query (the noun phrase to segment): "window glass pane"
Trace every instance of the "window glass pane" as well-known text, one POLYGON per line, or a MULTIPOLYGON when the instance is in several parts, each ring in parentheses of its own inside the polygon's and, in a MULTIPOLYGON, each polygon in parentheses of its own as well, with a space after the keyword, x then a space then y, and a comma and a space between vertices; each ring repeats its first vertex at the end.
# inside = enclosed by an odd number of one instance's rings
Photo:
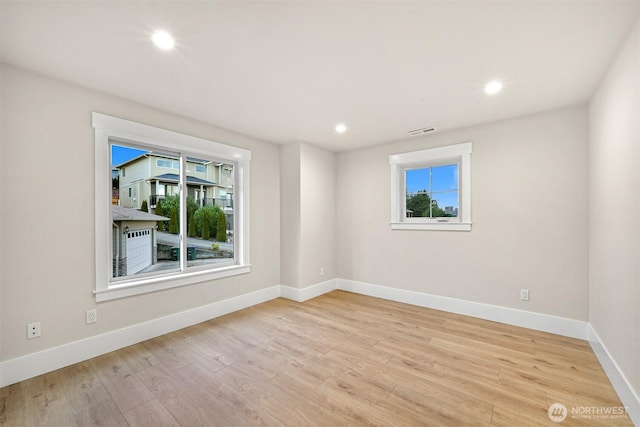
POLYGON ((430 182, 431 168, 420 168, 418 169, 407 169, 405 173, 406 193, 406 217, 430 217, 430 195, 431 187, 430 182))
POLYGON ((405 173, 406 191, 407 194, 412 194, 417 193, 422 191, 431 192, 430 183, 430 176, 431 168, 420 168, 418 169, 407 169, 405 173))
MULTIPOLYGON (((187 173, 187 267, 193 267, 234 262, 234 238, 233 234, 234 214, 233 200, 234 184, 234 165, 209 159, 206 165, 206 180, 200 176, 192 176, 187 173)), ((187 158, 187 171, 191 170, 198 171, 196 167, 187 158)))
POLYGON ((172 269, 179 269, 178 253, 174 250, 177 246, 179 228, 178 175, 159 175, 155 173, 156 158, 151 151, 123 145, 111 144, 112 191, 111 196, 111 243, 113 266, 112 279, 134 277, 132 276, 159 274, 172 269), (174 189, 172 197, 163 193, 165 188, 174 189), (126 165, 127 175, 122 173, 126 165))
POLYGON ((431 190, 432 192, 449 191, 458 191, 458 164, 448 164, 450 165, 437 166, 431 167, 431 183, 432 181, 431 190))
POLYGON ((436 192, 432 193, 432 217, 458 217, 458 191, 453 191, 451 192, 436 192))
POLYGON ((432 201, 431 217, 458 217, 458 164, 449 164, 451 165, 436 166, 432 167, 431 175, 432 191, 431 195, 432 201))
POLYGON ((413 217, 430 217, 430 197, 426 191, 422 190, 415 193, 407 193, 406 198, 406 217, 410 218, 413 217))

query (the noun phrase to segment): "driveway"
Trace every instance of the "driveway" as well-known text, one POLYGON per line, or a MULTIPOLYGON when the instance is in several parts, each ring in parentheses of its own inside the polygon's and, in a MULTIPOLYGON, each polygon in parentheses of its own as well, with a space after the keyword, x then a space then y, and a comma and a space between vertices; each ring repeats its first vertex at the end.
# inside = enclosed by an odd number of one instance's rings
MULTIPOLYGON (((221 250, 232 251, 233 249, 233 244, 231 243, 213 241, 203 240, 199 238, 192 238, 188 237, 186 242, 188 247, 195 247, 203 249, 210 249, 213 243, 218 244, 221 250)), ((179 242, 178 235, 157 231, 157 243, 170 246, 175 247, 179 246, 179 242)))

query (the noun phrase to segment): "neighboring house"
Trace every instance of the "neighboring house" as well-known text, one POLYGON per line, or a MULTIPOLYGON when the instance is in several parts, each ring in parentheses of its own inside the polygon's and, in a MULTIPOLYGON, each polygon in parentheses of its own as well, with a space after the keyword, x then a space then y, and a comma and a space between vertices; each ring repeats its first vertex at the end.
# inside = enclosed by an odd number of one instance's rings
POLYGON ((119 277, 134 274, 152 265, 157 263, 157 251, 156 222, 170 220, 168 218, 129 208, 112 205, 113 257, 113 277, 119 277))
MULTIPOLYGON (((118 171, 119 183, 119 196, 120 206, 131 208, 140 209, 143 200, 147 200, 148 207, 154 212, 158 200, 178 194, 179 170, 179 159, 175 156, 154 152, 148 152, 118 165, 113 167, 118 171)), ((217 206, 228 211, 233 208, 233 165, 192 158, 188 158, 186 163, 187 187, 187 197, 191 197, 199 206, 217 206)))

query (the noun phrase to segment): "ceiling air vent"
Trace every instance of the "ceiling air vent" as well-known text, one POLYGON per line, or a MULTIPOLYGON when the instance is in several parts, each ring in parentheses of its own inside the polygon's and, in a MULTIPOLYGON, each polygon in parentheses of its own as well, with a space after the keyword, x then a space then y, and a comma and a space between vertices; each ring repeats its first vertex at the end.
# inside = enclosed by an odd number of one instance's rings
POLYGON ((416 136, 424 134, 431 133, 436 131, 438 130, 434 127, 427 127, 429 128, 424 128, 420 129, 412 130, 407 133, 412 136, 416 136))

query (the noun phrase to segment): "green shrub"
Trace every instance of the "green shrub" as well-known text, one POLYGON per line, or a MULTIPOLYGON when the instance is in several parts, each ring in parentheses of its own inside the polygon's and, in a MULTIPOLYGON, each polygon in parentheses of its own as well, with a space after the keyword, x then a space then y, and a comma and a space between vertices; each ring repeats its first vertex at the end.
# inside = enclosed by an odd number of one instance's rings
MULTIPOLYGON (((160 216, 164 216, 163 210, 162 201, 160 198, 156 203, 155 214, 160 216)), ((157 226, 159 231, 164 231, 165 229, 165 222, 163 221, 157 221, 157 226)))
POLYGON ((200 208, 195 211, 194 218, 196 229, 196 234, 204 239, 210 239, 212 235, 215 236, 216 230, 216 223, 217 213, 216 208, 209 206, 205 206, 200 208))
POLYGON ((198 210, 200 206, 195 202, 193 198, 189 197, 187 197, 187 217, 189 217, 194 214, 198 210))
POLYGON ((218 214, 217 229, 216 240, 224 242, 226 239, 227 226, 226 217, 224 213, 225 212, 220 211, 218 214))
POLYGON ((188 224, 188 237, 196 237, 196 226, 194 218, 194 212, 189 213, 188 224))
POLYGON ((147 212, 149 212, 148 208, 148 204, 146 200, 143 200, 142 204, 141 205, 140 211, 147 212))
POLYGON ((175 195, 176 196, 167 196, 162 202, 162 215, 170 218, 171 212, 175 207, 177 213, 179 210, 179 196, 175 195))
POLYGON ((161 205, 161 213, 157 207, 156 209, 156 213, 169 218, 168 224, 165 225, 165 230, 173 234, 179 234, 179 195, 174 196, 166 196, 162 203, 157 205, 161 205))
POLYGON ((169 233, 176 234, 180 233, 179 232, 179 226, 178 207, 179 206, 175 205, 171 207, 169 215, 169 233))

